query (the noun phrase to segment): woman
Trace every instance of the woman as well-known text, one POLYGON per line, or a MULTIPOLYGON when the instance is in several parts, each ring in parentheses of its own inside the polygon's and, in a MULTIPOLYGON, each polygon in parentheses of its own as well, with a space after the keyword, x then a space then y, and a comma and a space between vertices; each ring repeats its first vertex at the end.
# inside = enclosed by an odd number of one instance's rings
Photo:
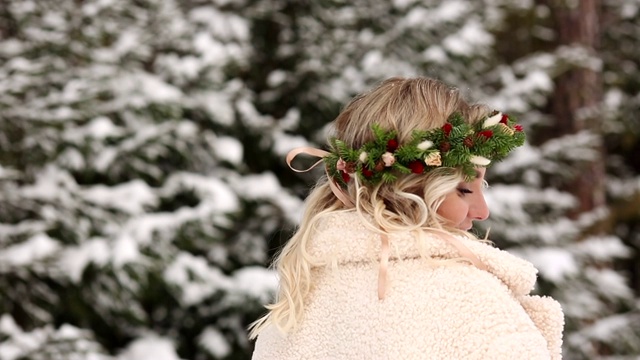
POLYGON ((503 158, 513 149, 524 142, 523 128, 507 115, 465 102, 458 91, 432 79, 422 78, 393 78, 354 98, 335 120, 335 137, 330 142, 330 152, 314 149, 295 149, 288 157, 288 162, 300 152, 322 157, 327 173, 308 197, 301 225, 275 262, 281 284, 275 304, 267 306, 269 313, 252 325, 251 338, 257 337, 254 359, 561 359, 563 315, 559 304, 551 298, 528 295, 535 283, 537 270, 530 264, 468 234, 473 222, 486 219, 490 215, 482 193, 486 166, 503 158))

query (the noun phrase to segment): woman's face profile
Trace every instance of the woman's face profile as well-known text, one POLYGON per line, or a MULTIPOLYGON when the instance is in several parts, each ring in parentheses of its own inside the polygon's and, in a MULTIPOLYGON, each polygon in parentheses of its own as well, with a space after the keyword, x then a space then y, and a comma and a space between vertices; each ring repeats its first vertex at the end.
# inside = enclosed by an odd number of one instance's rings
POLYGON ((489 211, 483 194, 484 182, 485 168, 476 168, 477 176, 472 182, 461 182, 456 189, 447 195, 437 211, 439 215, 446 219, 447 224, 461 230, 470 230, 473 225, 473 221, 482 221, 489 217, 489 211))

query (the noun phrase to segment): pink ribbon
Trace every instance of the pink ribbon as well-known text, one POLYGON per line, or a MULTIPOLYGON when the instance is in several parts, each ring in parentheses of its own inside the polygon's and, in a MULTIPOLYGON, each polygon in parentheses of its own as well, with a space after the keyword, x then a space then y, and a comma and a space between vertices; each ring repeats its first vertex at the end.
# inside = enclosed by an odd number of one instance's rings
MULTIPOLYGON (((329 152, 319 149, 310 147, 298 147, 300 148, 295 148, 288 153, 286 157, 286 161, 291 170, 298 172, 307 172, 314 168, 318 165, 323 162, 323 157, 330 154, 329 152), (316 157, 322 158, 308 168, 303 170, 299 170, 292 167, 291 163, 295 157, 300 154, 305 154, 316 157)), ((343 190, 336 183, 334 179, 327 173, 330 189, 343 204, 349 208, 355 208, 355 204, 343 190)), ((325 173, 327 170, 325 167, 325 173)))
MULTIPOLYGON (((286 161, 291 170, 301 173, 309 171, 318 165, 323 162, 323 158, 331 153, 320 149, 309 147, 299 147, 291 150, 286 157, 286 161), (308 168, 303 170, 299 170, 292 167, 291 163, 295 157, 300 154, 304 154, 321 158, 308 168)), ((386 294, 388 271, 388 266, 390 255, 390 243, 388 234, 384 232, 380 234, 381 240, 380 261, 378 277, 378 296, 379 300, 383 300, 386 294)), ((487 271, 486 265, 458 239, 454 237, 445 231, 437 229, 430 229, 430 231, 440 234, 447 241, 456 248, 461 256, 470 260, 474 266, 482 270, 487 271)), ((355 203, 351 200, 346 192, 339 186, 328 172, 325 166, 325 171, 328 177, 329 185, 332 191, 341 202, 348 208, 355 208, 355 203)))

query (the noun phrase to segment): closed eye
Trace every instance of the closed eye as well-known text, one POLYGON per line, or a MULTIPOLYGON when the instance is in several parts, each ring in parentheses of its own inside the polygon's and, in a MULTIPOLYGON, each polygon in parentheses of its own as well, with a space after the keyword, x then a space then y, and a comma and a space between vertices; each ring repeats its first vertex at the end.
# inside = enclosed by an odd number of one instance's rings
POLYGON ((465 188, 458 188, 457 190, 462 194, 471 194, 474 192, 469 189, 465 188))

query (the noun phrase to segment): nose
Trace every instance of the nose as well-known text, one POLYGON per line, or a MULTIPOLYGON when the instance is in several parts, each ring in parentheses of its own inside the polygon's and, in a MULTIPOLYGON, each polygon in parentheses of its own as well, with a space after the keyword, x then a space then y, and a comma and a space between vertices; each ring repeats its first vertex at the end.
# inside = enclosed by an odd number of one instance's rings
POLYGON ((486 220, 489 216, 490 212, 483 194, 479 193, 474 200, 470 207, 469 211, 469 215, 472 219, 481 221, 486 220))

